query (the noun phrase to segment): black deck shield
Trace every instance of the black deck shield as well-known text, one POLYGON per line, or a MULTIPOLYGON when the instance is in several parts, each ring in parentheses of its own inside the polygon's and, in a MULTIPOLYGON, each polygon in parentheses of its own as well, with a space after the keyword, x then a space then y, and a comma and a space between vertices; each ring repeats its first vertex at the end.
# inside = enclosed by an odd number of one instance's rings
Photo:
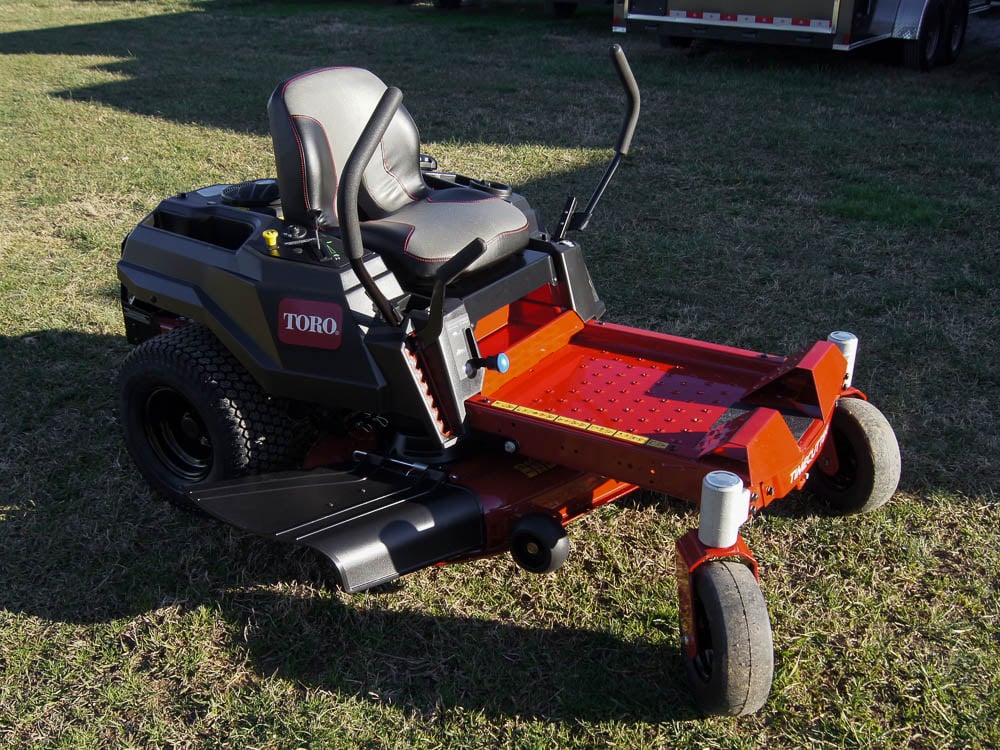
POLYGON ((482 548, 484 542, 483 513, 477 496, 468 489, 445 482, 428 473, 406 474, 375 467, 361 467, 344 471, 326 469, 286 472, 215 483, 191 489, 192 500, 209 514, 235 526, 254 533, 316 548, 336 565, 344 591, 357 592, 394 579, 403 574, 482 548))

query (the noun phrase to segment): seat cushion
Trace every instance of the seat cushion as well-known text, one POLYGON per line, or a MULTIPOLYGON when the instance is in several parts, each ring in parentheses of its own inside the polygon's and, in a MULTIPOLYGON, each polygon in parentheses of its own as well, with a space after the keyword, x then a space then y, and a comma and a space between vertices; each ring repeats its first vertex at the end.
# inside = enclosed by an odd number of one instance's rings
POLYGON ((361 228, 365 247, 380 253, 404 284, 425 282, 431 279, 439 266, 477 238, 486 241, 487 251, 465 270, 469 272, 484 268, 527 247, 531 228, 527 217, 517 207, 502 199, 472 188, 455 187, 429 191, 426 197, 407 205, 382 219, 363 222, 361 228))

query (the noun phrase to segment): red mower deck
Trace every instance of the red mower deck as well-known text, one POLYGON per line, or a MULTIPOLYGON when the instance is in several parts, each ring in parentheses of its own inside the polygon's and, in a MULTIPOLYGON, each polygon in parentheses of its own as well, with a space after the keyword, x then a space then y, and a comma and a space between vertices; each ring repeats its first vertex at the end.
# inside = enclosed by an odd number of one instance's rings
POLYGON ((801 485, 826 433, 826 424, 842 388, 846 362, 834 345, 820 341, 800 356, 788 359, 610 324, 583 321, 571 311, 555 316, 551 322, 514 343, 510 338, 523 327, 524 310, 511 308, 512 321, 484 338, 480 347, 490 354, 493 343, 512 343, 507 352, 512 368, 505 374, 490 372, 481 394, 466 402, 471 428, 510 439, 509 449, 538 459, 610 477, 678 497, 697 500, 706 471, 728 470, 740 475, 755 492, 757 508, 801 485))

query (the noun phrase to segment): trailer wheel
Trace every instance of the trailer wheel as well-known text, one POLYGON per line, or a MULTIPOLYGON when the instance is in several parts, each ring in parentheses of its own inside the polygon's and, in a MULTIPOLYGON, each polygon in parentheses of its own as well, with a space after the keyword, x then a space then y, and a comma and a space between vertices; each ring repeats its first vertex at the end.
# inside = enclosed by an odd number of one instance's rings
POLYGON ((697 707, 707 715, 742 716, 756 712, 766 703, 773 677, 773 645, 771 628, 765 600, 752 571, 743 563, 727 561, 711 561, 697 568, 693 575, 693 593, 696 636, 698 648, 695 658, 685 660, 697 707))
POLYGON ((916 39, 905 40, 903 46, 904 65, 909 68, 922 71, 929 71, 939 62, 943 54, 942 49, 944 45, 944 8, 941 0, 929 0, 926 7, 919 34, 916 39))
POLYGON ((951 64, 957 60, 964 46, 968 22, 969 9, 967 0, 955 0, 951 5, 946 16, 944 31, 944 37, 942 45, 942 64, 951 64))
POLYGON ((570 545, 565 530, 559 522, 550 516, 539 514, 531 514, 523 517, 515 524, 510 537, 510 553, 516 563, 529 572, 541 574, 555 571, 562 566, 568 557, 570 545))
POLYGON ((288 467, 301 449, 309 431, 299 422, 290 417, 280 403, 270 398, 207 328, 193 323, 154 337, 134 349, 124 361, 119 373, 119 410, 126 443, 131 459, 154 491, 168 501, 186 509, 197 509, 185 492, 197 484, 288 467))
POLYGON ((832 511, 840 515, 870 512, 884 505, 892 496, 898 486, 901 464, 898 442, 890 424, 878 409, 868 402, 857 398, 841 398, 836 405, 827 442, 832 440, 836 455, 836 467, 824 467, 824 449, 812 470, 806 485, 807 489, 828 502, 832 511))

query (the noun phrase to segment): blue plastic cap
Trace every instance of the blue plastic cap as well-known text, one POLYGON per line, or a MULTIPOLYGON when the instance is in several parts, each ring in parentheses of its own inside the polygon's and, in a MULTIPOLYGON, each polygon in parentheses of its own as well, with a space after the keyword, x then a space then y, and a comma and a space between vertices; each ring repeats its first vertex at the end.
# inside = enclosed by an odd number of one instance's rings
POLYGON ((502 374, 507 372, 510 367, 510 361, 508 357, 505 353, 499 353, 496 358, 496 370, 502 374))

